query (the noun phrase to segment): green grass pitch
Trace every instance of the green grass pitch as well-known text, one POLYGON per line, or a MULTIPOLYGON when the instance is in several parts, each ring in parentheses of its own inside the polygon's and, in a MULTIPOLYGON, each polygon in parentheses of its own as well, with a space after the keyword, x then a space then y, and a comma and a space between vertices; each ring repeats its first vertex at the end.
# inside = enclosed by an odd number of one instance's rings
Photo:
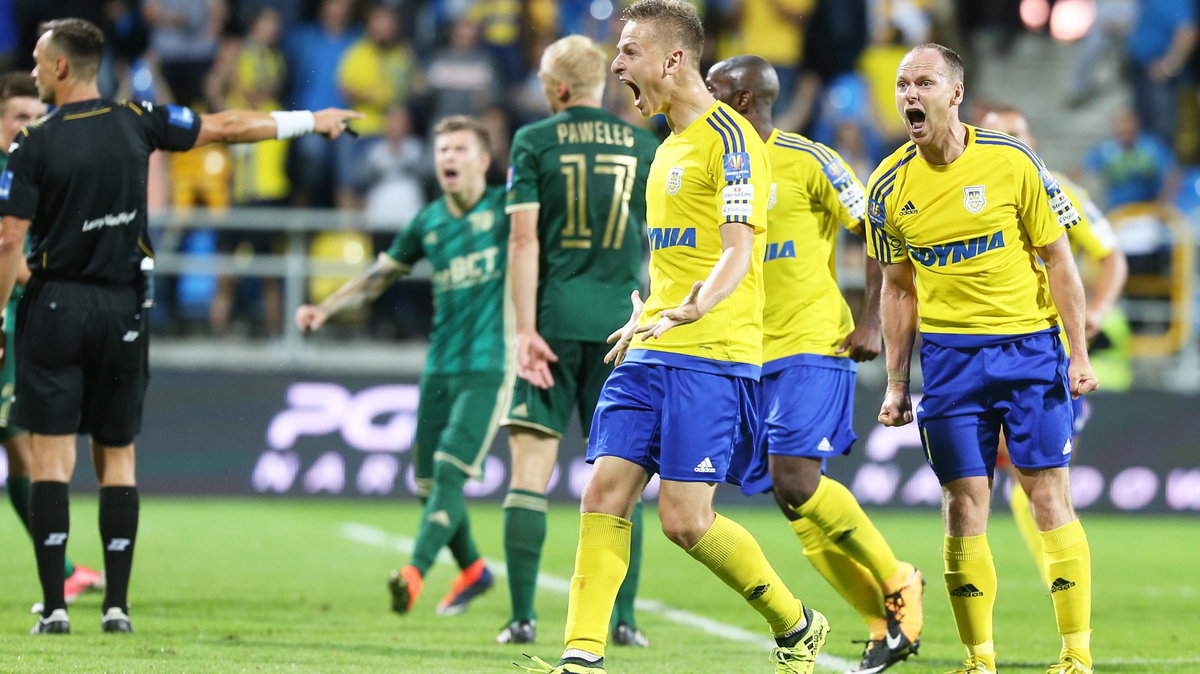
MULTIPOLYGON (((539 644, 502 647, 491 642, 508 617, 507 589, 502 579, 462 617, 438 618, 433 608, 453 577, 452 567, 441 564, 431 573, 414 614, 402 617, 389 613, 385 585, 386 572, 407 559, 399 550, 415 531, 417 510, 413 502, 145 498, 131 596, 135 635, 102 635, 99 630, 99 595, 85 595, 71 610, 73 635, 28 637, 34 618, 27 611, 39 594, 31 546, 11 512, 0 512, 0 539, 8 550, 0 559, 0 672, 517 672, 511 664, 525 650, 552 661, 560 653, 566 596, 552 586, 539 592, 539 644)), ((1093 553, 1096 580, 1094 646, 1100 673, 1200 672, 1200 619, 1194 518, 1085 516, 1093 553)), ((641 596, 655 601, 639 620, 654 644, 646 650, 609 649, 611 672, 770 672, 762 620, 735 595, 662 536, 650 510, 641 596), (709 619, 716 635, 680 623, 698 615, 709 619)), ((1049 599, 1009 518, 998 511, 990 536, 1002 585, 996 608, 996 631, 1002 672, 1043 672, 1059 650, 1049 599)), ((926 628, 921 655, 891 671, 909 674, 942 672, 957 665, 961 652, 941 581, 941 533, 936 511, 877 512, 876 521, 899 555, 927 571, 926 628)), ((807 564, 790 529, 773 507, 724 509, 754 533, 792 590, 829 616, 833 629, 825 654, 856 663, 865 632, 861 622, 807 564)), ((552 508, 543 571, 561 579, 571 574, 577 529, 576 509, 564 504, 552 508)), ((95 502, 80 495, 74 502, 71 553, 81 564, 100 565, 95 502)), ((485 555, 502 557, 501 511, 497 503, 473 503, 473 528, 485 555)))

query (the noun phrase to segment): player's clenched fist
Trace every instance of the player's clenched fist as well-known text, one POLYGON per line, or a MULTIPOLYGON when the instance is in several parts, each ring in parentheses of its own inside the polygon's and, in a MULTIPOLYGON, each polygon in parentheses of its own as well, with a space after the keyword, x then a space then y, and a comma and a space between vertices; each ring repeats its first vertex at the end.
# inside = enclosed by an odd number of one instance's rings
POLYGON ((302 332, 315 331, 321 328, 328 319, 329 313, 320 307, 311 305, 303 305, 297 309, 295 319, 298 326, 302 332))
POLYGON ((911 406, 911 400, 906 386, 891 383, 887 388, 882 406, 877 419, 882 424, 886 426, 902 426, 912 422, 914 417, 911 406))
POLYGON ((1072 358, 1068 368, 1068 377, 1072 396, 1077 398, 1099 388, 1099 382, 1093 371, 1089 361, 1085 359, 1072 358))

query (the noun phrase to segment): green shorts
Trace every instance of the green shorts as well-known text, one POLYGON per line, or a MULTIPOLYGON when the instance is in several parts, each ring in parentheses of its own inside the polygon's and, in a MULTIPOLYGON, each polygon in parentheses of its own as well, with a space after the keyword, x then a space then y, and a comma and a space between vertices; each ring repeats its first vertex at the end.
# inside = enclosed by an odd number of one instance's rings
POLYGON ((589 433, 593 415, 601 390, 613 367, 602 360, 611 347, 607 343, 569 340, 547 340, 548 345, 559 358, 558 362, 548 364, 555 383, 550 389, 541 389, 522 379, 516 381, 510 410, 502 425, 509 427, 528 428, 560 439, 567 427, 573 408, 577 408, 584 437, 589 433))
POLYGON ((0 441, 4 441, 23 433, 24 429, 10 423, 15 391, 15 379, 16 355, 14 349, 17 308, 19 293, 15 292, 4 313, 4 339, 3 346, 4 350, 2 367, 0 367, 0 441))
POLYGON ((450 375, 426 374, 421 378, 416 430, 413 448, 418 495, 427 496, 431 487, 435 462, 442 461, 451 464, 471 478, 481 475, 483 461, 492 443, 510 396, 512 380, 503 373, 471 373, 450 375))

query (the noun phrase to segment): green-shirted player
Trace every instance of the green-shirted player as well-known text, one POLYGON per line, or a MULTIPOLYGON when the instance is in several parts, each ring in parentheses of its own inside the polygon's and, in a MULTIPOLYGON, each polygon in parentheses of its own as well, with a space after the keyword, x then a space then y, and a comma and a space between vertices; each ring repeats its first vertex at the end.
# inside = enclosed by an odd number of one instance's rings
MULTIPOLYGON (((546 535, 546 489, 556 463, 559 443, 575 408, 586 438, 601 388, 613 368, 603 362, 610 331, 628 320, 630 292, 638 288, 645 220, 645 182, 658 142, 651 133, 629 124, 600 108, 609 58, 593 41, 581 36, 567 36, 550 45, 541 58, 539 76, 554 116, 519 129, 512 142, 507 211, 511 217, 510 255, 517 334, 517 381, 505 426, 509 429, 513 477, 505 503, 505 546, 512 606, 511 620, 495 640, 500 643, 527 643, 535 641, 534 597, 541 552, 546 535)), ((649 642, 636 628, 634 605, 640 568, 642 531, 640 503, 634 511, 629 569, 612 615, 613 643, 645 647, 649 642)))
POLYGON ((366 272, 346 284, 318 306, 302 306, 295 319, 302 330, 317 330, 337 311, 374 298, 423 257, 433 266, 434 321, 431 344, 421 382, 416 434, 413 449, 418 489, 424 508, 411 562, 390 576, 393 611, 409 612, 420 593, 425 576, 443 547, 449 548, 461 570, 448 595, 437 605, 438 614, 461 614, 472 599, 491 587, 494 581, 471 537, 463 489, 466 479, 477 476, 511 396, 511 315, 506 298, 507 224, 504 189, 486 186, 485 173, 490 162, 488 134, 479 122, 466 116, 444 118, 435 128, 435 168, 443 196, 421 210, 366 272))
MULTIPOLYGON (((3 357, 0 363, 0 441, 6 453, 8 463, 6 486, 12 506, 25 527, 29 531, 29 513, 31 442, 28 431, 9 423, 15 389, 15 370, 16 358, 9 351, 15 344, 17 307, 21 294, 22 286, 29 276, 28 267, 23 267, 11 298, 3 313, 3 357)), ((46 114, 47 106, 41 100, 34 80, 26 71, 16 71, 0 75, 0 173, 6 168, 10 146, 23 127, 46 114)), ((75 563, 68 557, 65 562, 64 598, 71 603, 85 590, 103 588, 103 575, 97 571, 75 563)), ((39 604, 34 612, 41 613, 39 604)))

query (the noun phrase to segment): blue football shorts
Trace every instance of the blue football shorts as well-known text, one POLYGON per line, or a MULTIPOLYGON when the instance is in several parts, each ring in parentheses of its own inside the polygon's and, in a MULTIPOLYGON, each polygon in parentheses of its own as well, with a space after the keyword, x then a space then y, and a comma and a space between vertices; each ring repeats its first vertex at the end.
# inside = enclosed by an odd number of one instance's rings
POLYGON ((924 378, 923 395, 916 414, 927 459, 942 484, 968 476, 991 476, 994 470, 1000 429, 1004 430, 1012 463, 1022 469, 1041 469, 1068 466, 1071 457, 1074 416, 1067 378, 1067 360, 1056 328, 1025 335, 973 335, 923 334, 921 361, 924 378))
MULTIPOLYGON (((825 458, 849 453, 857 437, 852 427, 857 364, 847 358, 806 354, 800 354, 765 363, 758 387, 760 425, 757 438, 759 448, 755 455, 766 463, 770 454, 821 459, 823 470, 825 458)), ((747 494, 761 493, 771 488, 769 466, 763 465, 751 470, 752 480, 743 481, 742 491, 747 494)))
POLYGON ((754 465, 754 438, 757 421, 755 381, 751 378, 723 375, 662 365, 626 361, 615 369, 605 383, 594 413, 586 458, 590 464, 602 456, 616 456, 642 466, 650 474, 657 473, 665 480, 740 484, 747 470, 754 465))

